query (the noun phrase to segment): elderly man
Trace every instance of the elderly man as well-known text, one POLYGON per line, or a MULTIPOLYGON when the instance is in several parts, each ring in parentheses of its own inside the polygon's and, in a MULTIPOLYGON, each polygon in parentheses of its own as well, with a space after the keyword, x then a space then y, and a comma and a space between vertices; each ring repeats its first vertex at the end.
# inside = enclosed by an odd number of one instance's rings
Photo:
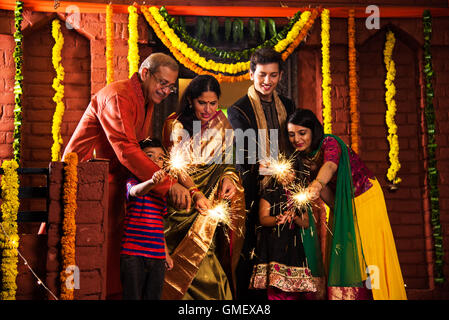
MULTIPOLYGON (((149 135, 154 105, 160 103, 170 94, 176 92, 175 84, 178 76, 178 64, 170 57, 161 53, 153 53, 141 65, 139 72, 134 74, 130 79, 114 82, 99 91, 92 99, 71 138, 64 152, 64 156, 72 152, 77 153, 80 161, 86 161, 92 158, 94 149, 98 158, 109 159, 109 209, 107 225, 108 260, 107 265, 107 299, 119 298, 121 293, 119 270, 119 262, 120 244, 124 214, 125 180, 132 174, 142 181, 148 180, 160 168, 148 158, 139 146, 138 142, 149 135)), ((164 197, 168 192, 173 203, 178 206, 190 206, 189 191, 168 177, 157 191, 164 197)))

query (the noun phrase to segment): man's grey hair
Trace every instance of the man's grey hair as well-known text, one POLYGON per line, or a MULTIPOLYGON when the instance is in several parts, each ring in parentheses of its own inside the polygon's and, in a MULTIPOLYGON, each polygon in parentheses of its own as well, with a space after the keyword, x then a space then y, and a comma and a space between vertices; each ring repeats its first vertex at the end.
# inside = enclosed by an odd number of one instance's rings
POLYGON ((141 64, 139 70, 139 75, 142 76, 142 72, 144 68, 148 69, 151 74, 153 74, 157 72, 161 66, 165 66, 168 67, 174 71, 179 72, 179 67, 176 61, 171 57, 163 53, 151 53, 141 64))

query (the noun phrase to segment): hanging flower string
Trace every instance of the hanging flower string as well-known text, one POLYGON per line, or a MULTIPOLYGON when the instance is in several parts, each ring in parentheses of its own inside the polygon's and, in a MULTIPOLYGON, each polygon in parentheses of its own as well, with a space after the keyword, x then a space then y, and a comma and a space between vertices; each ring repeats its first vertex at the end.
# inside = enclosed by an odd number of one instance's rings
POLYGON ((18 258, 17 251, 19 244, 19 240, 17 220, 17 216, 19 208, 19 201, 18 197, 19 191, 19 181, 17 172, 18 164, 15 160, 7 160, 2 163, 2 167, 4 171, 1 181, 2 194, 2 202, 1 206, 2 216, 0 239, 0 245, 2 250, 1 267, 1 274, 2 284, 0 296, 0 300, 15 300, 17 287, 16 283, 18 258))
POLYGON ((189 46, 195 49, 201 56, 212 55, 221 59, 229 59, 241 61, 249 60, 252 53, 261 48, 268 47, 273 47, 281 40, 285 39, 288 33, 299 19, 301 14, 299 11, 293 16, 285 27, 270 39, 255 47, 249 48, 239 51, 228 51, 213 47, 206 46, 206 44, 191 36, 189 34, 183 25, 177 24, 175 19, 169 15, 165 7, 162 6, 159 10, 159 13, 163 16, 165 20, 178 36, 182 40, 189 46))
POLYGON ((56 77, 54 78, 52 86, 55 91, 55 95, 53 96, 53 100, 56 104, 55 111, 53 117, 52 131, 53 143, 51 150, 52 161, 60 161, 61 145, 64 143, 60 131, 65 107, 63 102, 64 94, 64 87, 63 83, 65 74, 64 69, 61 63, 61 53, 64 42, 64 39, 61 30, 60 20, 56 19, 52 23, 52 35, 55 41, 52 51, 52 60, 53 66, 56 72, 56 77))
POLYGON ((73 300, 74 296, 74 287, 72 284, 68 285, 68 275, 66 271, 71 266, 76 265, 75 260, 75 247, 76 225, 75 217, 77 206, 77 187, 78 183, 77 172, 78 158, 76 153, 69 153, 65 158, 64 177, 65 179, 63 189, 64 212, 63 225, 62 227, 63 233, 61 240, 62 269, 60 274, 61 286, 61 300, 73 300))
POLYGON ((349 70, 349 89, 350 105, 351 127, 351 148, 357 153, 359 153, 359 114, 357 102, 357 95, 358 89, 356 67, 356 60, 355 37, 355 26, 354 9, 349 10, 348 25, 348 48, 349 70))
POLYGON ((163 33, 170 44, 169 50, 171 46, 176 49, 188 59, 196 64, 201 68, 207 70, 211 70, 217 72, 225 73, 234 74, 245 72, 249 69, 249 61, 234 63, 235 64, 218 63, 212 60, 207 60, 203 57, 198 54, 195 50, 187 46, 187 44, 181 41, 174 31, 168 25, 164 18, 160 15, 158 7, 150 7, 149 11, 153 19, 157 22, 158 26, 163 33))
POLYGON ((129 18, 128 28, 129 32, 128 47, 128 57, 127 55, 129 66, 129 78, 131 78, 134 73, 138 72, 138 67, 140 59, 139 57, 138 42, 138 30, 137 26, 138 22, 138 17, 137 8, 134 6, 128 6, 129 18))
POLYGON ((22 67, 23 61, 23 52, 22 47, 23 35, 21 29, 23 18, 22 14, 23 12, 23 1, 17 1, 16 6, 14 11, 15 21, 15 31, 14 35, 15 45, 13 56, 15 63, 16 68, 15 73, 14 95, 15 97, 14 118, 13 147, 13 156, 17 163, 20 163, 21 128, 22 122, 22 105, 23 83, 22 67))
MULTIPOLYGON (((152 27, 156 34, 169 49, 173 54, 177 60, 189 69, 199 74, 210 74, 216 76, 219 81, 226 81, 230 82, 246 80, 249 78, 248 72, 249 68, 249 61, 242 61, 235 63, 222 63, 216 62, 211 59, 207 60, 181 40, 175 32, 160 13, 158 8, 154 7, 147 8, 142 6, 141 10, 149 23, 152 27)), ((307 32, 313 24, 310 18, 304 25, 308 27, 302 29, 296 40, 296 46, 300 43, 297 42, 299 35, 303 35, 301 42, 307 32)), ((282 55, 285 60, 296 47, 292 47, 292 42, 287 50, 288 54, 282 55)), ((303 19, 308 16, 304 15, 303 19)), ((297 27, 294 32, 298 31, 297 27)))
POLYGON ((441 228, 439 204, 439 193, 438 184, 439 176, 437 168, 436 155, 437 143, 435 133, 436 126, 435 121, 436 118, 433 103, 434 92, 432 82, 434 72, 432 65, 431 45, 432 25, 432 18, 429 11, 425 10, 423 14, 424 48, 424 63, 425 91, 425 118, 427 130, 427 151, 428 163, 427 172, 429 187, 429 191, 431 214, 431 220, 433 231, 433 236, 435 251, 435 263, 434 268, 435 274, 434 281, 437 283, 444 283, 444 254, 442 228, 441 228))
MULTIPOLYGON (((219 82, 225 81, 229 82, 240 81, 249 79, 249 75, 247 73, 237 76, 228 76, 221 74, 216 74, 209 71, 205 70, 197 65, 188 58, 180 51, 174 47, 159 26, 159 25, 153 17, 149 10, 145 7, 141 7, 141 10, 145 17, 148 22, 153 29, 156 34, 167 48, 171 51, 175 58, 182 64, 189 69, 198 74, 207 74, 215 76, 219 82)), ((187 45, 184 44, 186 49, 187 45)))
POLYGON ((113 13, 113 9, 112 4, 108 4, 106 8, 106 79, 107 85, 114 81, 114 67, 113 63, 114 45, 113 39, 114 35, 113 24, 112 19, 113 13))
POLYGON ((332 134, 332 129, 331 98, 331 91, 330 56, 330 32, 329 9, 323 9, 321 16, 321 34, 322 50, 322 88, 323 110, 323 125, 325 134, 332 134))
POLYGON ((401 178, 397 177, 397 173, 401 167, 399 160, 399 145, 397 133, 397 126, 394 119, 396 114, 396 103, 394 99, 396 92, 394 82, 396 74, 395 64, 392 59, 392 55, 395 44, 395 37, 392 31, 387 31, 386 42, 384 50, 384 62, 387 70, 387 74, 385 82, 386 91, 385 95, 385 99, 387 106, 386 117, 386 123, 388 127, 388 140, 390 148, 389 154, 390 166, 387 172, 387 178, 394 185, 401 183, 401 178))

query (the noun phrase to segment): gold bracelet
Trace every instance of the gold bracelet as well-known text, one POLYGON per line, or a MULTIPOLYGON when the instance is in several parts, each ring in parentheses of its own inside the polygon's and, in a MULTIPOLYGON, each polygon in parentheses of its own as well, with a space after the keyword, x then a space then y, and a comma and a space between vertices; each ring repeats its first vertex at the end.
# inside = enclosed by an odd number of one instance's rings
POLYGON ((199 188, 195 185, 189 188, 188 189, 189 192, 194 189, 195 189, 199 188))

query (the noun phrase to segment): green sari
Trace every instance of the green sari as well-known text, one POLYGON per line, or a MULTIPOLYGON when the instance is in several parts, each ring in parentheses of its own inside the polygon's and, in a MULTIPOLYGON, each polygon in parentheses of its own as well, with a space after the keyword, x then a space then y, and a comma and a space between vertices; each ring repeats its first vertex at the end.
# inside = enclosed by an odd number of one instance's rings
MULTIPOLYGON (((189 299, 208 300, 212 299, 227 300, 232 299, 232 290, 235 286, 234 274, 243 241, 245 212, 244 196, 239 177, 233 165, 207 162, 195 165, 195 170, 190 176, 198 188, 212 203, 217 199, 223 178, 228 177, 234 182, 237 188, 237 192, 231 200, 231 227, 222 229, 215 218, 205 215, 199 214, 192 204, 191 210, 179 210, 169 207, 166 222, 165 234, 167 246, 175 265, 172 270, 166 272, 162 299, 189 299)), ((171 148, 170 136, 174 130, 182 128, 182 124, 177 119, 176 113, 167 118, 164 125, 163 136, 164 146, 171 148)), ((218 129, 224 141, 226 129, 233 129, 221 111, 218 111, 214 118, 208 122, 208 128, 218 129)), ((209 147, 214 141, 201 141, 201 150, 209 147)))
POLYGON ((354 196, 351 170, 349 158, 349 150, 345 143, 337 136, 325 134, 318 149, 312 152, 309 156, 315 156, 321 148, 322 143, 326 137, 330 136, 336 139, 341 149, 341 154, 338 167, 335 200, 333 215, 330 215, 329 224, 332 234, 328 242, 326 253, 327 261, 328 287, 363 287, 363 278, 361 269, 359 259, 363 257, 359 235, 355 211, 354 196), (362 257, 358 256, 362 253, 362 257))

